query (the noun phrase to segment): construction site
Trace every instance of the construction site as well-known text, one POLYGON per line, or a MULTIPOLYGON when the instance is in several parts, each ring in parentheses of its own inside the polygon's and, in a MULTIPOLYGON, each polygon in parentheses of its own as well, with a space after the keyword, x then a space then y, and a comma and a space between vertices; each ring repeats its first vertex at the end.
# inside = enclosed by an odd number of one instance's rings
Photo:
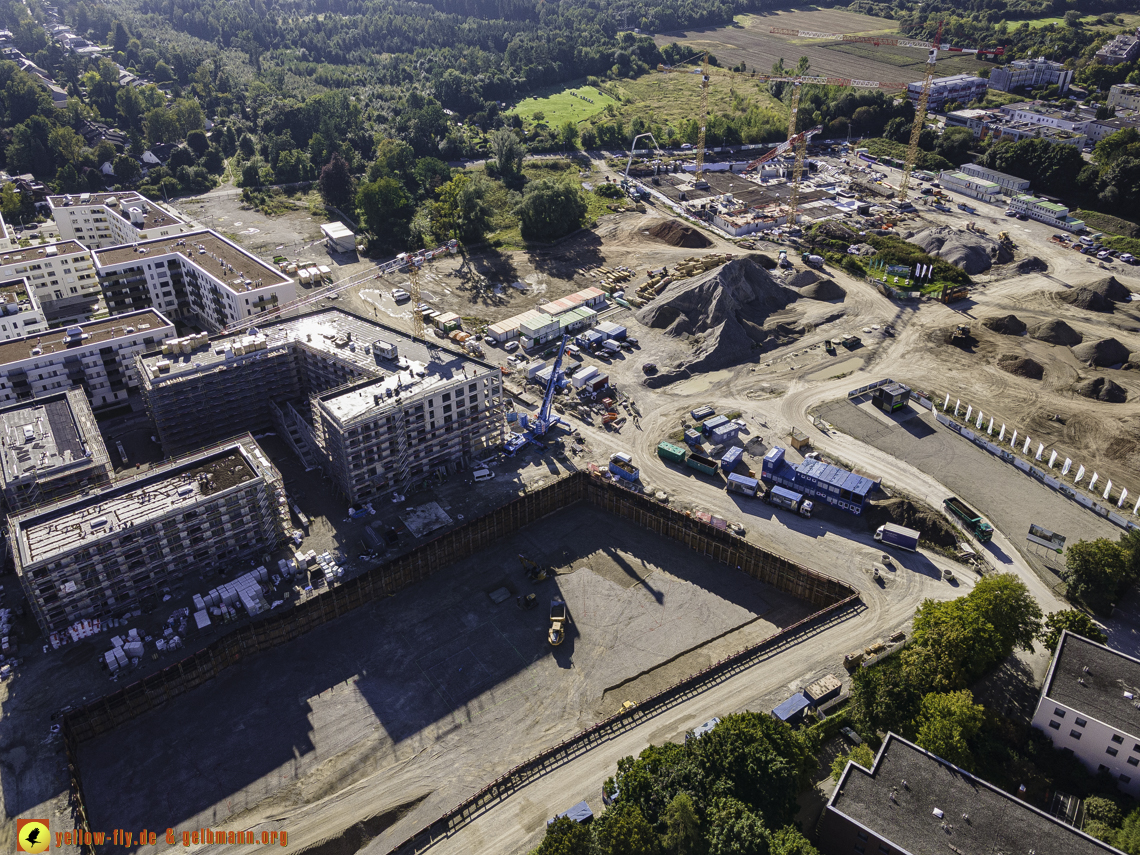
MULTIPOLYGON (((138 483, 111 481, 98 428, 68 392, 74 426, 54 411, 0 415, 7 427, 5 485, 9 506, 39 505, 11 520, 20 573, 33 573, 68 552, 83 584, 68 591, 57 566, 37 581, 42 597, 13 635, 21 664, 0 687, 0 735, 16 759, 0 766, 7 814, 50 816, 60 826, 286 829, 297 852, 524 852, 538 844, 549 818, 582 798, 601 811, 600 786, 619 760, 727 712, 768 709, 829 674, 850 687, 844 664, 893 649, 920 602, 962 596, 987 572, 1014 572, 1048 612, 1062 608, 1059 559, 1024 540, 1033 524, 1077 539, 1114 538, 1134 523, 1140 486, 1139 277, 1129 263, 1079 253, 1054 224, 1009 216, 1003 206, 951 193, 914 169, 915 139, 897 169, 804 127, 794 100, 787 142, 745 151, 663 153, 647 140, 640 163, 591 157, 596 175, 626 189, 628 206, 551 247, 410 255, 388 262, 348 259, 320 283, 298 283, 297 300, 215 334, 184 334, 133 358, 141 389, 133 428, 155 459, 138 483), (266 607, 186 630, 177 654, 154 647, 112 675, 94 665, 108 643, 81 638, 52 649, 48 639, 90 610, 91 560, 100 549, 138 587, 101 601, 99 617, 114 621, 146 600, 154 622, 224 584, 215 574, 249 573, 266 607), (232 551, 206 554, 181 507, 208 503, 260 477, 270 487, 273 537, 206 538, 232 551), (160 579, 142 579, 120 533, 148 525, 157 538, 165 518, 187 539, 160 579), (965 274, 953 290, 930 287, 917 270, 875 268, 873 238, 893 238, 965 274), (859 487, 840 501, 781 504, 760 497, 798 488, 791 472, 859 487), (875 531, 887 522, 916 530, 918 549, 886 563, 875 531), (944 504, 950 494, 993 529, 984 541, 944 504), (254 451, 198 450, 248 430, 254 451), (18 449, 27 423, 43 470, 33 473, 18 449), (868 261, 861 275, 840 262, 844 253, 868 261)), ((921 130, 937 49, 930 51, 915 127, 921 130)), ((1026 655, 1027 670, 1044 673, 1047 657, 1026 655)), ((820 78, 770 78, 798 89, 820 78)), ((306 247, 296 262, 328 261, 306 247)), ((1109 633, 1134 632, 1122 617, 1109 633)))

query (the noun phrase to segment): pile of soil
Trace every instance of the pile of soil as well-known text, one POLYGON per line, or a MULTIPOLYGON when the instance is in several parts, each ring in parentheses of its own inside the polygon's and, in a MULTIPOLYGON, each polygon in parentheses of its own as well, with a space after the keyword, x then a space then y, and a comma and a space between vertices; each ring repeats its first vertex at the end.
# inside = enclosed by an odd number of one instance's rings
POLYGON ((1122 364, 1129 361, 1131 355, 1129 348, 1112 337, 1082 344, 1072 348, 1073 353, 1081 362, 1099 367, 1108 367, 1122 364))
POLYGON ((1044 366, 1032 359, 1011 354, 1000 356, 996 365, 1001 369, 1015 376, 1038 380, 1042 379, 1044 372, 1044 366))
POLYGON ((1094 378, 1075 385, 1073 391, 1086 398, 1112 403, 1125 403, 1128 397, 1125 389, 1118 384, 1105 378, 1094 378))
POLYGON ((660 222, 649 229, 649 235, 671 246, 687 248, 705 248, 712 246, 712 242, 702 233, 692 226, 671 219, 660 222))
POLYGON ((910 242, 920 247, 929 254, 940 258, 958 267, 971 276, 982 273, 995 264, 1004 264, 1013 261, 1013 255, 1009 248, 990 237, 974 232, 959 231, 950 227, 941 226, 926 229, 909 238, 910 242))
MULTIPOLYGON (((748 360, 756 350, 765 350, 791 343, 805 331, 797 313, 785 310, 800 298, 800 294, 781 284, 750 257, 743 257, 690 279, 671 283, 656 300, 636 313, 635 318, 646 326, 664 331, 667 335, 686 340, 692 347, 692 356, 674 370, 660 373, 651 379, 654 387, 704 371, 718 370, 748 360)), ((817 325, 843 315, 831 317, 810 319, 817 325)))
POLYGON ((1080 344, 1083 340, 1082 335, 1064 322, 1059 320, 1050 320, 1036 325, 1028 329, 1028 334, 1032 338, 1053 344, 1072 346, 1080 344))
POLYGON ((866 506, 862 516, 867 522, 871 532, 886 523, 892 523, 914 529, 921 533, 920 543, 947 548, 955 547, 959 539, 955 529, 942 514, 926 506, 918 504, 909 499, 900 496, 888 499, 871 502, 866 506))
POLYGON ((1115 302, 1102 294, 1087 287, 1081 287, 1063 292, 1057 295, 1061 301, 1078 308, 1101 313, 1110 313, 1114 311, 1115 302))
POLYGON ((1111 275, 1086 284, 1083 287, 1114 302, 1126 302, 1130 300, 1131 291, 1111 275))
POLYGON ((840 240, 853 240, 856 236, 856 232, 849 228, 839 223, 832 220, 825 220, 817 226, 815 230, 816 234, 829 238, 840 240))
POLYGON ((1019 274, 1024 274, 1048 271, 1048 264, 1037 256, 1030 256, 1025 258, 1013 265, 1013 270, 1019 274))
POLYGON ((762 253, 753 253, 751 257, 761 265, 766 270, 774 270, 777 266, 777 261, 770 256, 762 253))
POLYGON ((1027 325, 1014 315, 1010 314, 1005 316, 997 317, 989 317, 982 320, 982 325, 990 330, 1003 335, 1019 336, 1025 333, 1027 329, 1027 325))
POLYGON ((823 301, 843 300, 846 296, 845 290, 834 281, 814 270, 806 269, 795 272, 784 280, 785 285, 798 289, 801 297, 823 301))

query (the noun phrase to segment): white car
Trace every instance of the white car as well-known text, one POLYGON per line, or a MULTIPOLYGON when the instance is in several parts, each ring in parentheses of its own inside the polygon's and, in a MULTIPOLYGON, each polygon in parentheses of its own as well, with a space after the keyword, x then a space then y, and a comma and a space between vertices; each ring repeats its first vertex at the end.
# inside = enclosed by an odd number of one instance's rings
POLYGON ((507 352, 512 352, 516 351, 519 347, 519 343, 516 341, 509 341, 504 346, 504 350, 507 352))
POLYGON ((392 290, 391 295, 394 300, 399 302, 411 299, 411 295, 407 290, 400 288, 396 288, 392 290))

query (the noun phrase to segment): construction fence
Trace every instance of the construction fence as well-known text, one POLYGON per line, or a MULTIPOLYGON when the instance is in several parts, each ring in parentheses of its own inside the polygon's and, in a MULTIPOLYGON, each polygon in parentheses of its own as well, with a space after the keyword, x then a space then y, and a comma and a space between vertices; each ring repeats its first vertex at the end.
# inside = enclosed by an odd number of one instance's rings
MULTIPOLYGON (((581 471, 566 476, 441 535, 407 553, 285 611, 232 630, 176 664, 77 708, 63 710, 60 722, 70 776, 74 819, 79 829, 88 831, 76 752, 79 744, 116 728, 209 681, 241 660, 298 638, 329 621, 429 577, 438 570, 474 554, 527 525, 580 501, 587 501, 605 511, 623 517, 822 609, 807 620, 811 622, 859 599, 844 583, 767 551, 697 519, 581 471)), ((746 655, 755 655, 759 647, 712 667, 710 672, 746 655)), ((790 628, 768 640, 774 643, 795 628, 790 628)))

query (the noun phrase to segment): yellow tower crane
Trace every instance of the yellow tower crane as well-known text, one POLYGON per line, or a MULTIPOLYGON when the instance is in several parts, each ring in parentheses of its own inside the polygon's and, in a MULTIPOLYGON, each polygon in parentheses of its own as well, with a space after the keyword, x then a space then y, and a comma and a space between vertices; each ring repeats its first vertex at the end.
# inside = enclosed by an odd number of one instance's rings
POLYGON ((920 137, 924 128, 928 102, 935 70, 935 66, 943 28, 943 22, 939 21, 933 45, 928 52, 928 58, 921 92, 916 107, 916 111, 903 172, 898 189, 898 198, 901 202, 907 200, 910 177, 917 161, 920 137))
POLYGON ((422 312, 419 308, 422 302, 420 288, 420 267, 423 262, 423 254, 416 254, 409 259, 410 268, 409 279, 409 285, 410 301, 413 307, 412 316, 412 333, 415 338, 424 339, 425 331, 422 312))

